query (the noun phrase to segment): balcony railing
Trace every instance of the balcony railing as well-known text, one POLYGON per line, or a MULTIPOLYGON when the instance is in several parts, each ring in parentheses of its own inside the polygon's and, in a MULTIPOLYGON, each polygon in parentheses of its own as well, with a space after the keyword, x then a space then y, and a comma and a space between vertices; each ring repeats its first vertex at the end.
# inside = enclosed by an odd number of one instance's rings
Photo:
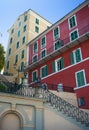
POLYGON ((88 37, 86 38, 89 38, 89 33, 88 35, 89 31, 89 25, 86 26, 81 29, 79 31, 78 29, 79 37, 72 41, 70 41, 70 37, 65 38, 67 39, 61 39, 63 40, 58 39, 56 40, 60 40, 61 44, 62 42, 61 46, 62 47, 60 47, 56 50, 55 50, 53 45, 52 47, 47 49, 46 47, 46 55, 42 58, 41 59, 41 54, 37 55, 37 57, 36 61, 33 62, 33 59, 32 59, 27 63, 25 65, 24 71, 25 70, 32 66, 33 65, 38 64, 36 63, 40 64, 40 61, 42 64, 42 61, 50 59, 52 56, 52 55, 56 55, 63 52, 64 50, 62 49, 68 45, 72 44, 73 43, 74 45, 77 40, 79 42, 77 43, 81 42, 81 39, 79 38, 83 37, 84 35, 88 37), (80 39, 80 41, 78 40, 80 39))

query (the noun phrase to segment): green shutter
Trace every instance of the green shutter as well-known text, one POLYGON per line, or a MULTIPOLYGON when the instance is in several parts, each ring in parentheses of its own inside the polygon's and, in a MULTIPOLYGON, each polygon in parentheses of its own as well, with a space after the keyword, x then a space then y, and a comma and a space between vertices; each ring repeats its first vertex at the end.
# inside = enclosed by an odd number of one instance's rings
POLYGON ((65 68, 64 67, 64 58, 62 56, 61 61, 61 69, 65 68))
POLYGON ((80 49, 77 49, 75 53, 76 55, 76 62, 82 61, 81 60, 80 49))
POLYGON ((53 61, 52 66, 52 71, 55 72, 56 71, 55 68, 55 61, 53 61))
POLYGON ((71 63, 72 64, 74 64, 74 56, 72 51, 70 55, 71 63))
POLYGON ((46 66, 46 77, 48 74, 48 66, 46 66))
POLYGON ((77 73, 77 79, 78 87, 85 85, 84 74, 82 70, 81 72, 77 73))

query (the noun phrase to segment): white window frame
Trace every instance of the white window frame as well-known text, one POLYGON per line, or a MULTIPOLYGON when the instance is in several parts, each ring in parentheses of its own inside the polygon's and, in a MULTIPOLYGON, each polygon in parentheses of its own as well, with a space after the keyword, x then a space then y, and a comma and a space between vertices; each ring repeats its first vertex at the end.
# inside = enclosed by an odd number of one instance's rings
POLYGON ((40 41, 41 45, 41 50, 43 48, 46 47, 46 36, 47 35, 43 36, 41 39, 41 43, 40 41), (42 46, 42 40, 45 36, 45 46, 43 47, 42 46))
POLYGON ((37 62, 38 60, 38 54, 34 55, 33 54, 32 61, 34 63, 33 59, 36 55, 37 57, 37 61, 34 62, 37 62))
POLYGON ((60 59, 61 60, 62 57, 61 57, 55 60, 55 71, 57 72, 61 70, 58 70, 57 63, 60 59))
POLYGON ((36 72, 36 77, 38 77, 38 70, 34 70, 32 73, 32 82, 33 80, 33 73, 36 72))
POLYGON ((76 49, 72 51, 73 53, 74 60, 74 64, 78 63, 77 61, 76 63, 76 58, 75 54, 76 50, 79 49, 80 50, 81 62, 82 60, 82 55, 81 48, 78 48, 77 49, 76 49))
POLYGON ((46 48, 42 50, 41 49, 40 58, 43 59, 45 57, 42 57, 42 52, 45 50, 46 53, 45 58, 47 54, 46 48))
POLYGON ((37 53, 38 51, 38 41, 34 43, 33 46, 33 54, 37 53), (34 51, 34 45, 37 44, 37 49, 35 53, 34 51))
POLYGON ((76 15, 71 16, 68 20, 68 22, 69 28, 70 30, 77 26, 77 22, 76 15), (71 29, 70 24, 70 20, 73 16, 75 20, 75 27, 74 25, 71 29))
POLYGON ((59 26, 56 26, 53 30, 53 38, 54 40, 58 38, 54 38, 56 37, 54 35, 54 31, 57 27, 58 28, 59 36, 57 37, 60 38, 60 30, 59 26))
POLYGON ((71 31, 69 35, 70 37, 70 42, 74 41, 79 38, 79 34, 78 29, 73 30, 72 33, 71 31), (74 32, 77 31, 78 37, 76 39, 72 40, 71 38, 71 34, 74 32))
POLYGON ((81 88, 85 86, 86 86, 86 81, 85 70, 83 68, 82 70, 75 72, 76 85, 77 88, 81 88), (85 85, 81 86, 78 86, 77 73, 81 73, 79 72, 83 72, 84 77, 85 85))
MULTIPOLYGON (((44 77, 42 77, 42 68, 46 67, 47 65, 45 65, 40 68, 40 75, 41 77, 44 78, 44 77)), ((46 77, 46 76, 45 77, 46 77)))

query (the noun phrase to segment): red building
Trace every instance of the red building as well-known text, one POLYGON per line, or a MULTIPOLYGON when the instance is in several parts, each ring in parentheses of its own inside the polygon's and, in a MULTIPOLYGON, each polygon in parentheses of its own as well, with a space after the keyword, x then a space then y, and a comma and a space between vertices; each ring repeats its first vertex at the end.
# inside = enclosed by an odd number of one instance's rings
POLYGON ((89 1, 86 1, 80 5, 68 14, 54 24, 30 42, 28 44, 28 63, 26 67, 25 68, 27 72, 28 70, 29 83, 31 84, 35 83, 38 77, 40 77, 42 83, 46 83, 47 84, 49 89, 62 90, 64 91, 75 92, 77 96, 79 107, 85 108, 89 108, 89 1))

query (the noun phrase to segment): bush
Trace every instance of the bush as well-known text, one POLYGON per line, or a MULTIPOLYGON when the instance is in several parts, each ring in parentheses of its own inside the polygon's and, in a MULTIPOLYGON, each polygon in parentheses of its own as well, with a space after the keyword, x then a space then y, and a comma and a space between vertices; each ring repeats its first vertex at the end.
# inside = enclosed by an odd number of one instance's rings
POLYGON ((4 92, 8 89, 7 88, 4 84, 0 84, 0 92, 4 92))

